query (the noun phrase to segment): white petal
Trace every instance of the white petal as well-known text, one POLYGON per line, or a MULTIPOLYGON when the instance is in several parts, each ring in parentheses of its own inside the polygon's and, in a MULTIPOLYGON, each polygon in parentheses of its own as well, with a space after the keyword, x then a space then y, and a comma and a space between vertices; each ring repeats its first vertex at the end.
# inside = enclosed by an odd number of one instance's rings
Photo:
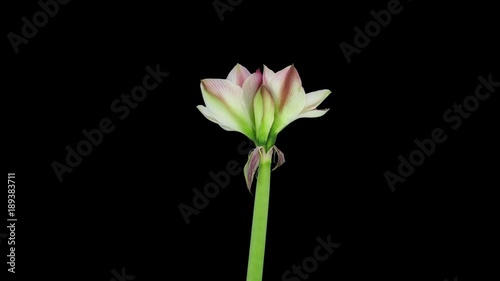
POLYGON ((213 122, 218 124, 219 123, 215 117, 214 116, 212 112, 204 106, 202 105, 198 105, 197 108, 207 119, 213 122))
POLYGON ((202 81, 200 86, 206 107, 211 113, 212 118, 216 119, 221 127, 240 132, 252 139, 254 138, 253 127, 253 120, 250 119, 246 110, 242 96, 242 89, 238 86, 228 80, 222 79, 206 79, 202 81))
POLYGON ((222 123, 217 120, 215 116, 209 109, 204 106, 200 105, 197 106, 197 107, 202 114, 209 120, 217 124, 223 129, 227 131, 235 131, 240 132, 240 130, 239 128, 231 127, 230 128, 231 124, 227 124, 227 122, 223 123, 225 122, 222 123))
POLYGON ((267 87, 269 82, 275 74, 271 69, 267 68, 266 64, 265 66, 264 64, 263 77, 263 84, 267 87))
POLYGON ((285 106, 289 99, 293 97, 302 87, 300 77, 297 71, 293 65, 291 65, 274 74, 269 81, 269 88, 278 107, 281 109, 285 106))
POLYGON ((323 116, 329 109, 322 109, 320 110, 313 110, 302 113, 296 118, 315 118, 323 116))
POLYGON ((317 108, 328 96, 331 92, 330 90, 319 90, 317 91, 311 92, 306 94, 306 104, 302 112, 306 112, 317 108))
POLYGON ((262 75, 259 70, 257 72, 252 74, 247 78, 243 84, 242 91, 243 89, 243 95, 244 105, 249 115, 249 117, 252 121, 254 118, 254 114, 253 105, 255 96, 260 87, 262 83, 262 75))
POLYGON ((306 97, 304 89, 301 86, 300 89, 289 96, 285 104, 280 110, 278 106, 274 109, 278 111, 277 113, 275 110, 275 120, 271 132, 276 135, 282 130, 289 124, 298 118, 302 111, 306 102, 306 97))

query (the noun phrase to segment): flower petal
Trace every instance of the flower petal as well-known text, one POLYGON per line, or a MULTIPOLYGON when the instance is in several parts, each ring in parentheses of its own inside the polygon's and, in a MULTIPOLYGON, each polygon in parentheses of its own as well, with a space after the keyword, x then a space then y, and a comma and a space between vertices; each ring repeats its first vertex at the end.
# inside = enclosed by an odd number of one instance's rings
POLYGON ((250 72, 243 66, 239 64, 236 64, 236 65, 230 72, 227 77, 227 79, 241 87, 242 87, 244 83, 248 76, 250 76, 250 72))
POLYGON ((242 91, 243 89, 243 96, 244 104, 251 120, 254 120, 254 99, 262 83, 262 74, 258 71, 254 73, 253 73, 247 78, 243 84, 242 91))
POLYGON ((288 98, 284 106, 280 111, 278 106, 275 107, 275 120, 271 132, 272 134, 276 135, 282 130, 289 124, 295 120, 301 113, 303 109, 306 102, 306 95, 304 90, 301 86, 299 90, 292 93, 288 98))
POLYGON ((297 117, 297 119, 302 118, 314 118, 323 116, 329 109, 322 109, 320 110, 313 110, 302 113, 297 117))
POLYGON ((254 139, 253 124, 253 120, 250 119, 242 98, 242 89, 238 86, 228 80, 222 79, 205 79, 201 81, 200 87, 206 107, 211 113, 211 117, 216 120, 223 128, 229 131, 237 131, 242 133, 251 139, 254 139))
POLYGON ((259 167, 261 150, 263 150, 263 146, 258 146, 250 152, 248 158, 247 162, 244 167, 244 174, 247 187, 250 193, 251 193, 251 189, 255 173, 259 167))
POLYGON ((222 123, 217 120, 215 116, 209 109, 204 106, 200 105, 197 106, 197 107, 202 114, 209 120, 217 124, 223 129, 227 131, 241 131, 237 128, 231 127, 225 123, 223 121, 222 123))
POLYGON ((274 113, 275 107, 273 99, 270 93, 265 86, 261 86, 254 99, 254 110, 255 126, 256 142, 261 145, 263 145, 267 142, 270 130, 272 128, 274 120, 274 113))
POLYGON ((279 71, 273 75, 269 83, 270 90, 274 100, 276 108, 275 111, 275 121, 272 130, 271 130, 273 134, 277 134, 290 123, 297 118, 297 117, 302 111, 306 102, 306 97, 304 89, 301 85, 301 81, 298 73, 294 66, 292 65, 279 71))
POLYGON ((269 82, 269 87, 276 103, 281 111, 291 99, 294 99, 294 95, 299 92, 302 87, 301 80, 299 75, 296 69, 293 65, 291 65, 279 71, 273 75, 269 82))
POLYGON ((317 91, 311 92, 306 94, 306 104, 302 112, 306 112, 317 108, 317 106, 321 104, 331 92, 330 90, 319 90, 317 91))
POLYGON ((197 108, 207 119, 213 122, 218 124, 219 123, 216 118, 215 118, 213 114, 209 109, 202 105, 198 105, 197 108))
POLYGON ((271 79, 275 74, 271 69, 270 69, 266 67, 268 66, 264 65, 263 78, 263 84, 266 86, 268 86, 268 84, 271 79))

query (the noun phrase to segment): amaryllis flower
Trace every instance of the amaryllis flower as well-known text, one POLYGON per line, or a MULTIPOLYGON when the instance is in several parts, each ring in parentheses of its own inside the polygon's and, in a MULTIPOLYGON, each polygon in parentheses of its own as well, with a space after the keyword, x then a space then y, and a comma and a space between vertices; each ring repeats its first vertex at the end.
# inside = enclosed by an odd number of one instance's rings
POLYGON ((237 64, 230 72, 226 79, 203 79, 200 84, 205 105, 196 106, 206 118, 213 122, 218 124, 227 131, 239 131, 255 142, 256 146, 263 146, 267 152, 275 143, 277 134, 293 121, 300 118, 320 117, 326 113, 328 109, 317 110, 317 106, 332 92, 328 90, 320 90, 306 94, 297 71, 293 64, 275 73, 265 66, 263 75, 258 69, 255 73, 250 73, 244 66, 237 64))
POLYGON ((224 129, 228 131, 237 131, 242 133, 254 141, 255 137, 255 129, 253 107, 253 100, 262 83, 262 74, 258 72, 252 74, 243 66, 237 64, 231 71, 226 79, 202 79, 201 84, 202 95, 206 106, 199 105, 197 107, 206 118, 213 122, 218 124, 224 129))
POLYGON ((275 169, 285 162, 284 154, 275 146, 276 138, 279 132, 296 119, 318 117, 324 115, 329 109, 318 110, 317 106, 332 92, 328 90, 320 90, 306 94, 297 71, 293 65, 287 67, 275 73, 265 66, 262 74, 258 69, 255 73, 251 73, 244 67, 237 64, 228 75, 226 79, 202 79, 201 84, 201 89, 205 105, 196 106, 206 118, 219 125, 226 130, 240 132, 253 140, 256 146, 249 154, 248 160, 244 168, 244 173, 248 189, 251 191, 252 182, 255 174, 258 171, 248 266, 247 281, 262 281, 270 188, 271 165, 275 154, 277 159, 275 169))
POLYGON ((313 118, 323 116, 329 109, 318 110, 317 108, 332 91, 324 89, 312 92, 306 94, 301 82, 300 77, 295 67, 291 65, 275 73, 264 65, 263 83, 262 87, 271 94, 275 106, 274 113, 274 121, 269 133, 269 137, 268 141, 274 142, 277 134, 292 122, 300 118, 313 118))

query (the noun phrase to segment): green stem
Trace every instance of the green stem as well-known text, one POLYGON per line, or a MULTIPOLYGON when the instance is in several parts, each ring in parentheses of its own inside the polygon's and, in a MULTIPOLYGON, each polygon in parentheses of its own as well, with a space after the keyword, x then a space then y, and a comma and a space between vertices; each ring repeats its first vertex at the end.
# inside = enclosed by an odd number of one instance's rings
POLYGON ((262 156, 259 164, 256 190, 251 236, 249 256, 247 276, 247 281, 261 281, 263 275, 264 259, 266 239, 266 235, 268 216, 269 199, 270 191, 270 185, 271 165, 272 159, 265 152, 262 156))

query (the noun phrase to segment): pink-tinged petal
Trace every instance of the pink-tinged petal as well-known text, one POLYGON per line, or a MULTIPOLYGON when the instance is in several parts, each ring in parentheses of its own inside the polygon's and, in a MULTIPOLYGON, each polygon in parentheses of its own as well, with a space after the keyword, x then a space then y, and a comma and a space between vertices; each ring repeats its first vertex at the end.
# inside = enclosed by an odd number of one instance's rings
POLYGON ((262 74, 258 71, 254 73, 253 73, 247 78, 243 84, 242 91, 243 89, 243 98, 245 106, 250 118, 253 120, 254 118, 254 114, 253 105, 255 96, 259 89, 262 83, 262 74))
POLYGON ((270 81, 275 74, 271 69, 267 68, 266 64, 265 66, 264 64, 263 79, 263 85, 268 86, 269 81, 270 81))
POLYGON ((306 112, 317 108, 328 96, 331 92, 330 90, 320 90, 312 92, 306 94, 306 104, 302 112, 306 112))
POLYGON ((203 98, 207 109, 211 112, 212 118, 214 118, 220 126, 229 131, 237 131, 242 133, 251 139, 254 139, 253 125, 253 121, 249 116, 244 105, 244 102, 242 98, 242 89, 238 86, 228 80, 222 79, 205 79, 201 81, 200 89, 201 88, 203 98))
POLYGON ((250 76, 250 72, 243 66, 239 64, 237 64, 230 72, 227 77, 227 79, 241 87, 242 87, 246 79, 250 76))
POLYGON ((242 94, 241 88, 227 80, 223 79, 203 79, 201 82, 202 90, 204 90, 210 94, 222 100, 229 99, 234 99, 239 98, 242 94))
POLYGON ((275 167, 271 170, 273 171, 285 163, 285 158, 283 153, 275 146, 272 147, 273 153, 273 159, 275 155, 276 157, 277 155, 277 159, 275 167))
POLYGON ((254 177, 255 174, 258 168, 259 167, 261 150, 263 150, 263 146, 258 146, 249 153, 249 156, 247 162, 244 167, 244 174, 247 187, 250 193, 252 193, 251 190, 252 185, 254 177))
POLYGON ((314 110, 308 111, 300 114, 297 118, 297 119, 302 118, 315 118, 323 116, 329 109, 327 108, 328 109, 314 110))
POLYGON ((278 109, 282 110, 290 100, 295 98, 294 96, 299 92, 302 87, 301 80, 299 75, 295 67, 291 65, 279 71, 270 79, 269 84, 270 89, 272 94, 275 101, 278 101, 278 109))
POLYGON ((260 71, 251 74, 244 82, 242 87, 244 96, 252 96, 253 99, 253 97, 260 87, 262 83, 262 79, 263 77, 260 71))

